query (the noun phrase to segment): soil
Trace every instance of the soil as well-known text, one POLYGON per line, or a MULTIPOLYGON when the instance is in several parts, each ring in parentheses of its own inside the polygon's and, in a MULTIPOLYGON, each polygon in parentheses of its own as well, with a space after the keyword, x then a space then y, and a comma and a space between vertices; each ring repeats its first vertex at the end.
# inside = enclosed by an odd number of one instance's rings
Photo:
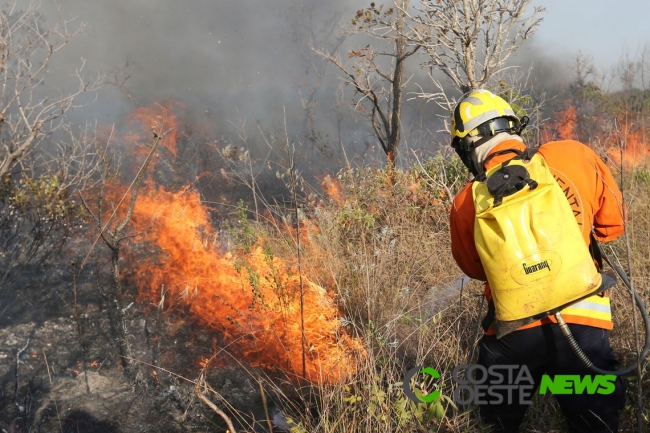
MULTIPOLYGON (((111 276, 99 264, 86 266, 75 280, 69 266, 23 270, 18 280, 0 298, 0 432, 114 433, 129 432, 226 432, 224 420, 194 395, 195 383, 202 369, 202 360, 211 358, 217 349, 219 336, 202 329, 182 312, 161 311, 155 306, 135 302, 126 310, 124 323, 117 323, 115 309, 103 295, 111 285, 111 276), (124 326, 128 350, 127 359, 121 356, 117 326, 124 326)), ((206 369, 206 382, 226 400, 227 404, 215 394, 207 394, 210 400, 231 417, 238 431, 269 431, 269 423, 275 418, 273 431, 282 432, 283 418, 272 390, 276 386, 265 386, 264 403, 257 378, 267 374, 229 357, 216 357, 206 369)), ((127 282, 125 297, 134 301, 127 282)))

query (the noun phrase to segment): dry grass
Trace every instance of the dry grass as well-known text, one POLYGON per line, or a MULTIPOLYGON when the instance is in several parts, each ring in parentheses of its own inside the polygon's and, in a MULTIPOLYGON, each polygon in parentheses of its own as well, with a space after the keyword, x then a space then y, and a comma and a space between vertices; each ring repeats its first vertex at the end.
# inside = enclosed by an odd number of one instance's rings
MULTIPOLYGON (((648 166, 639 166, 625 173, 624 193, 628 209, 627 235, 622 236, 606 248, 606 253, 628 272, 632 283, 647 307, 650 302, 650 234, 650 170, 648 166)), ((619 358, 626 365, 632 365, 638 352, 637 347, 643 347, 645 340, 643 324, 638 311, 634 308, 632 298, 622 284, 618 284, 611 292, 615 328, 612 332, 612 344, 619 358)), ((650 410, 648 404, 650 397, 650 380, 648 376, 647 358, 643 369, 641 383, 641 405, 638 401, 638 377, 634 375, 627 378, 628 402, 621 422, 634 431, 636 426, 636 407, 643 406, 642 420, 645 425, 650 424, 650 410)))
MULTIPOLYGON (((302 224, 302 264, 308 277, 333 291, 349 332, 362 340, 369 354, 359 365, 358 371, 347 383, 313 386, 300 390, 305 399, 298 404, 287 399, 285 409, 291 420, 291 432, 445 432, 484 432, 474 407, 456 407, 452 402, 451 370, 455 365, 475 362, 477 355, 475 347, 481 334, 480 321, 486 309, 482 301, 482 285, 477 282, 458 283, 461 273, 450 254, 448 219, 450 200, 462 179, 456 160, 443 157, 408 172, 396 171, 389 183, 384 172, 372 169, 343 170, 333 182, 339 194, 321 198, 304 209, 306 217, 302 224), (441 373, 442 379, 424 386, 429 390, 440 389, 443 398, 434 403, 416 405, 406 398, 401 383, 406 372, 417 365, 431 366, 441 373), (304 410, 304 405, 312 406, 311 413, 304 410)), ((650 174, 640 168, 626 192, 630 213, 628 232, 632 249, 632 277, 643 298, 649 302, 650 262, 650 174)), ((615 290, 612 296, 616 326, 612 339, 619 356, 634 350, 635 343, 630 300, 623 290, 615 290)), ((563 419, 555 400, 549 396, 537 396, 521 431, 566 432, 563 419)), ((276 225, 277 230, 266 231, 265 236, 274 246, 278 255, 295 259, 295 247, 285 229, 276 225)), ((621 430, 635 430, 636 384, 630 379, 627 407, 623 415, 621 430)), ((626 257, 624 239, 613 245, 617 256, 626 257)), ((650 383, 644 378, 644 401, 650 400, 650 383)))

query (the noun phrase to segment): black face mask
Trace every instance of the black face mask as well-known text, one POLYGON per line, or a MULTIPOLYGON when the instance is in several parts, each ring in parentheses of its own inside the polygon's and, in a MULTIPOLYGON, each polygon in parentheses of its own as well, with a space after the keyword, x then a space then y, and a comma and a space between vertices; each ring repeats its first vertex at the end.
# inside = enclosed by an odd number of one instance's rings
POLYGON ((469 137, 458 139, 455 144, 452 145, 458 155, 463 163, 468 169, 472 175, 477 176, 481 173, 485 172, 484 168, 480 166, 476 156, 476 152, 472 152, 476 148, 490 140, 493 136, 485 136, 474 142, 470 141, 469 137))
POLYGON ((459 144, 458 146, 454 147, 455 152, 456 152, 463 163, 469 170, 474 176, 478 175, 478 171, 474 168, 474 164, 472 160, 471 153, 471 149, 465 146, 459 144))

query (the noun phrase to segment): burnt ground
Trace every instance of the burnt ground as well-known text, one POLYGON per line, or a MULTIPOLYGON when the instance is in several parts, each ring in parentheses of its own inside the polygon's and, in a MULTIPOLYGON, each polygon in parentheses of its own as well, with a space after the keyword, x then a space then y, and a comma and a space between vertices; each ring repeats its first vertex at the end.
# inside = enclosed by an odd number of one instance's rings
MULTIPOLYGON (((125 313, 124 327, 131 359, 123 369, 120 353, 115 310, 100 292, 112 283, 110 276, 101 266, 91 265, 73 279, 70 266, 23 270, 8 292, 0 297, 0 432, 83 432, 106 433, 141 432, 226 432, 223 420, 194 395, 194 382, 199 377, 202 359, 209 358, 218 350, 219 336, 198 326, 182 312, 162 312, 154 306, 135 302, 125 313), (77 286, 77 309, 75 313, 74 290, 77 286)), ((236 361, 231 357, 218 357, 206 371, 206 382, 227 400, 229 407, 212 394, 209 399, 232 417, 238 431, 269 431, 268 423, 259 383, 254 377, 264 373, 236 361), (238 424, 236 413, 244 420, 238 424)), ((275 415, 280 425, 272 386, 267 385, 265 395, 270 419, 275 415)), ((130 293, 128 281, 126 299, 135 300, 135 293, 130 293)), ((274 431, 284 431, 275 425, 274 431)))

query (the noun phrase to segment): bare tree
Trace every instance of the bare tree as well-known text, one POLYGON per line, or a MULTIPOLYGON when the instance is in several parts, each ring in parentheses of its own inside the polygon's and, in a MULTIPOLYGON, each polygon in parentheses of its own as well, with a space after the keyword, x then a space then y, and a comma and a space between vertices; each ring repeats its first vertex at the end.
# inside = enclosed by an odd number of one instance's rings
POLYGON ((526 12, 532 0, 445 0, 427 1, 423 0, 417 14, 405 12, 414 26, 408 34, 410 43, 423 47, 428 57, 423 66, 428 68, 435 92, 422 92, 421 96, 434 101, 445 110, 451 111, 456 103, 454 97, 450 98, 439 78, 438 72, 442 73, 460 93, 494 84, 494 80, 508 68, 507 59, 530 37, 541 22, 545 8, 535 6, 530 14, 526 12))
POLYGON ((0 178, 20 172, 30 152, 64 124, 64 115, 71 110, 82 93, 94 90, 98 87, 97 82, 85 82, 80 73, 84 62, 74 73, 78 83, 77 88, 67 94, 43 86, 52 60, 57 52, 63 48, 83 30, 83 25, 75 25, 73 20, 60 20, 48 29, 42 27, 37 4, 30 1, 25 11, 18 11, 16 1, 0 10, 0 134, 2 138, 2 145, 0 149, 0 178))
POLYGON ((7 290, 13 275, 17 275, 22 267, 31 264, 41 264, 65 243, 80 217, 79 206, 72 198, 74 190, 81 188, 91 177, 97 160, 90 150, 94 135, 91 129, 74 130, 66 119, 66 113, 73 109, 81 94, 98 89, 98 81, 85 82, 81 75, 83 60, 74 74, 76 86, 67 93, 49 86, 46 77, 50 77, 50 66, 57 53, 84 29, 72 20, 60 19, 49 27, 44 27, 36 2, 14 1, 0 7, 0 207, 0 294, 7 290))
POLYGON ((48 147, 39 152, 39 158, 30 158, 22 161, 23 175, 17 183, 7 174, 0 185, 0 297, 27 265, 40 265, 56 255, 85 220, 82 210, 73 195, 74 191, 81 189, 93 182, 93 176, 98 168, 98 158, 93 149, 95 141, 94 128, 90 127, 75 129, 66 124, 61 128, 59 140, 50 141, 48 147))
POLYGON ((640 80, 642 76, 643 66, 641 60, 637 60, 640 55, 633 56, 628 49, 624 49, 619 58, 618 63, 615 68, 617 74, 620 78, 623 88, 623 92, 630 93, 633 89, 638 88, 637 84, 640 80))
POLYGON ((369 37, 373 41, 358 49, 349 51, 347 57, 354 60, 352 64, 344 63, 339 54, 328 53, 315 48, 316 52, 336 66, 345 76, 345 83, 353 87, 358 98, 354 104, 355 108, 367 114, 373 131, 387 157, 387 169, 392 170, 395 166, 401 135, 401 117, 403 98, 403 90, 408 81, 404 73, 406 60, 420 49, 419 45, 409 46, 406 23, 408 0, 394 0, 391 8, 377 7, 373 1, 368 8, 359 10, 351 20, 352 28, 346 29, 347 33, 369 37))

